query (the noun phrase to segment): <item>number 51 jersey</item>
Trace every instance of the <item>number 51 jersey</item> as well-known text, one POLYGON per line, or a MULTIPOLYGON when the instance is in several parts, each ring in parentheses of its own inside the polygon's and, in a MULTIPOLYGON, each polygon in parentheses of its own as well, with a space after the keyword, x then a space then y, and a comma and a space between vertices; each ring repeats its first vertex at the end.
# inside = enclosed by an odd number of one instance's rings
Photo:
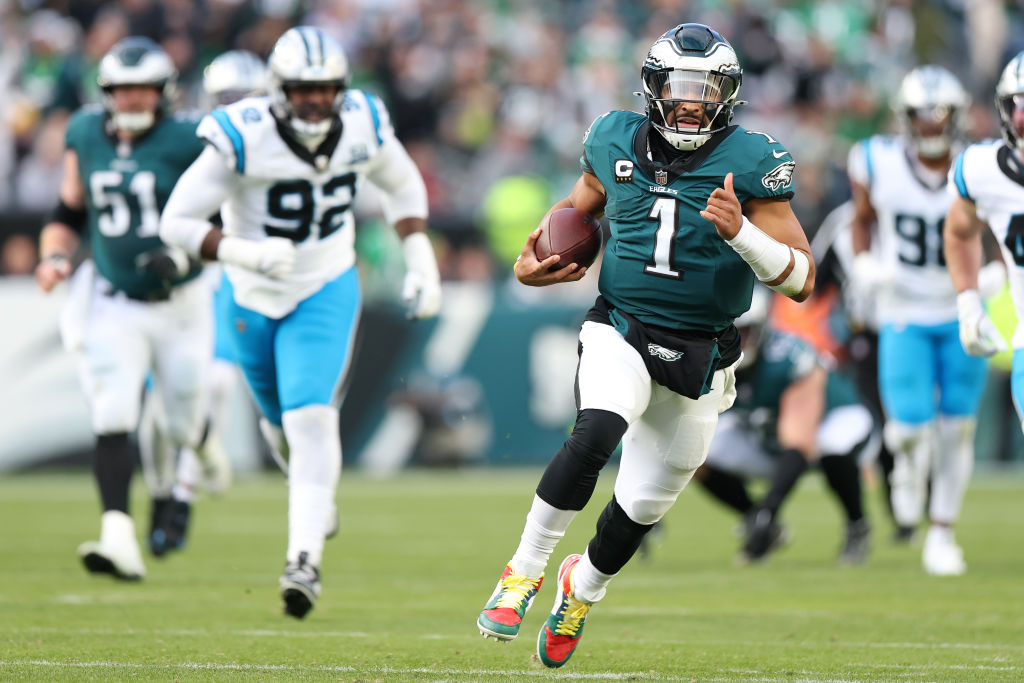
POLYGON ((971 145, 955 160, 949 175, 949 191, 975 204, 978 217, 987 223, 1000 248, 1007 270, 1011 296, 1017 312, 1018 322, 1013 339, 1013 349, 1024 349, 1024 285, 1024 170, 1019 155, 1000 140, 992 140, 971 145))
POLYGON ((218 149, 235 172, 234 187, 221 209, 224 233, 258 241, 270 236, 291 239, 296 243, 296 262, 292 274, 277 280, 236 266, 225 266, 239 304, 273 318, 281 317, 355 264, 353 204, 357 189, 365 176, 374 181, 374 173, 386 174, 390 164, 409 161, 407 155, 395 137, 386 111, 378 99, 359 90, 348 90, 341 111, 341 125, 335 125, 314 152, 298 142, 270 112, 270 99, 265 97, 245 99, 214 111, 201 121, 196 134, 218 149))

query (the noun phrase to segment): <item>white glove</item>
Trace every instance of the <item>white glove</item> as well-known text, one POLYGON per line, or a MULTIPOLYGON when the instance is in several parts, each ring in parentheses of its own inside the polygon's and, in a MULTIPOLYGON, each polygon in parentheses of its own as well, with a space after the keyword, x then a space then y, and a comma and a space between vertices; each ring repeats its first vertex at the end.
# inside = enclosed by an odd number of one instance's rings
POLYGON ((411 319, 420 319, 432 317, 438 314, 441 304, 441 289, 439 273, 432 245, 424 232, 414 232, 403 239, 403 249, 407 270, 402 289, 402 300, 407 312, 407 317, 411 319))
POLYGON ((1007 350, 1007 345, 991 320, 985 312, 978 290, 966 290, 957 296, 960 341, 965 351, 972 356, 987 357, 1007 350))
POLYGON ((867 298, 873 297, 879 289, 888 284, 891 279, 891 274, 889 268, 877 259, 868 251, 857 253, 853 261, 852 274, 852 284, 867 298))
POLYGON ((217 251, 217 260, 242 267, 265 275, 274 279, 282 279, 292 272, 296 258, 296 250, 293 241, 279 237, 270 237, 259 241, 230 236, 224 236, 219 243, 217 251))

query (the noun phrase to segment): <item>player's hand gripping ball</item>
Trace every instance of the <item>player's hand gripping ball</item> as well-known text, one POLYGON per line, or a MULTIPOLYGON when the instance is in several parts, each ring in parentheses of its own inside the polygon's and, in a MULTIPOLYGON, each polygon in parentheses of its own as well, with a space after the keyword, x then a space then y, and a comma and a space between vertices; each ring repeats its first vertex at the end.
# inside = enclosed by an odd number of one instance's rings
POLYGON ((564 208, 552 212, 542 227, 542 231, 534 246, 535 255, 540 262, 554 254, 559 254, 560 260, 549 270, 558 270, 575 262, 580 268, 589 267, 600 253, 602 242, 602 234, 600 224, 587 212, 574 208, 564 208))

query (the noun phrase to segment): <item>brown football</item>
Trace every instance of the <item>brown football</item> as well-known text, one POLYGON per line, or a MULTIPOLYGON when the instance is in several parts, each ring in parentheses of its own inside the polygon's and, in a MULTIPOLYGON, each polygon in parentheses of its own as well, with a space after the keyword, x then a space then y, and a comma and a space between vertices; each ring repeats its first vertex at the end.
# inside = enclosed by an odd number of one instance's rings
POLYGON ((602 243, 602 234, 600 224, 587 212, 574 208, 564 208, 552 212, 542 226, 542 231, 535 244, 534 250, 537 258, 542 261, 555 253, 560 256, 560 261, 550 270, 557 270, 575 262, 581 267, 588 267, 593 263, 600 251, 602 243))

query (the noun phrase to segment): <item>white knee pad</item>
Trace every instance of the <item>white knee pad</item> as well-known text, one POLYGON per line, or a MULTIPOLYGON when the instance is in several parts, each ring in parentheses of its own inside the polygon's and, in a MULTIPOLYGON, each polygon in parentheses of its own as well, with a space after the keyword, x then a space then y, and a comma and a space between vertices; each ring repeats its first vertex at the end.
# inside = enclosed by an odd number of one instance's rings
POLYGON ((884 439, 894 458, 894 465, 890 481, 892 492, 892 504, 894 516, 899 524, 906 526, 914 526, 919 522, 923 514, 934 439, 932 422, 914 425, 889 420, 884 427, 884 439))
POLYGON ((973 468, 974 456, 974 438, 977 422, 973 417, 940 416, 936 425, 938 436, 932 470, 932 494, 929 511, 932 521, 948 524, 953 524, 958 519, 963 497, 968 485, 973 468))

